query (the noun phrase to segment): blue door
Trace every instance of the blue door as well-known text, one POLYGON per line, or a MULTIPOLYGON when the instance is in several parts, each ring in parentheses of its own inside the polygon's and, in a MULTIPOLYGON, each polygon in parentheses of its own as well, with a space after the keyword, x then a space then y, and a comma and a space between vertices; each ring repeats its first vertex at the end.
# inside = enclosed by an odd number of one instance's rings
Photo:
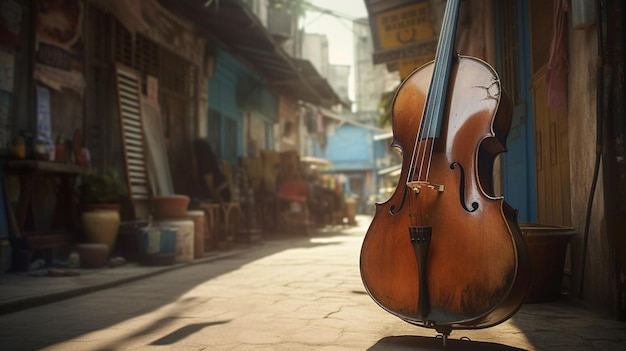
POLYGON ((497 67, 503 86, 513 101, 514 109, 512 124, 507 141, 507 152, 502 155, 503 177, 503 192, 506 200, 510 205, 518 210, 518 220, 535 222, 537 218, 537 208, 534 142, 534 129, 532 111, 532 98, 530 94, 530 57, 528 19, 528 6, 524 6, 522 0, 515 1, 496 1, 495 21, 496 25, 497 67))

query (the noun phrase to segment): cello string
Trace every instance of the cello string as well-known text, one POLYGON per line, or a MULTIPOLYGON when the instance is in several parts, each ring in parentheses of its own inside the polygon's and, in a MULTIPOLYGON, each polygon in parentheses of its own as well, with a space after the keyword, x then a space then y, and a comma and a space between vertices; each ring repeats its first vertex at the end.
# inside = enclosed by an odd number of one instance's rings
MULTIPOLYGON (((415 155, 419 160, 418 181, 422 181, 427 180, 423 178, 426 154, 427 150, 427 146, 422 144, 428 143, 429 132, 432 127, 432 113, 430 113, 429 102, 432 102, 433 98, 427 97, 424 108, 422 119, 420 126, 420 131, 416 139, 415 144, 417 148, 417 154, 415 155)), ((437 84, 437 82, 433 82, 433 84, 437 84)), ((432 90, 432 88, 428 91, 432 90)))
MULTIPOLYGON (((407 184, 413 180, 413 177, 415 173, 416 164, 416 152, 420 152, 418 150, 418 142, 415 142, 414 145, 411 157, 411 159, 407 176, 407 181, 406 179, 407 184)), ((418 132, 415 140, 419 140, 422 128, 422 124, 421 122, 418 128, 418 132)))
POLYGON ((433 157, 435 143, 435 139, 440 136, 437 132, 441 133, 443 118, 447 96, 446 92, 449 85, 451 67, 454 50, 454 46, 456 27, 460 5, 460 0, 449 0, 447 4, 440 36, 442 39, 438 45, 437 52, 438 59, 436 61, 435 71, 432 78, 438 77, 442 78, 435 81, 437 83, 434 97, 436 100, 435 108, 431 109, 432 117, 434 124, 439 130, 434 130, 432 134, 432 141, 430 145, 430 149, 425 180, 428 181, 433 157))
MULTIPOLYGON (((409 171, 407 177, 407 182, 412 181, 416 171, 417 167, 417 159, 421 149, 421 145, 420 140, 423 139, 424 131, 424 123, 423 119, 422 119, 418 128, 418 132, 416 135, 416 139, 414 143, 413 151, 412 152, 410 166, 409 171)), ((424 116, 426 110, 426 106, 427 100, 426 100, 424 108, 422 115, 424 116)), ((420 165, 420 171, 418 174, 418 182, 421 174, 421 163, 420 165)))
MULTIPOLYGON (((441 67, 447 60, 447 50, 442 50, 447 47, 450 35, 446 33, 448 27, 447 25, 449 11, 446 11, 446 15, 444 19, 444 24, 441 35, 444 38, 441 44, 442 52, 440 53, 442 57, 440 61, 438 61, 439 65, 437 68, 437 77, 441 76, 442 72, 445 67, 441 67)), ((437 79, 437 87, 435 99, 436 99, 436 110, 440 111, 444 108, 445 104, 443 100, 445 85, 444 79, 437 79)), ((431 167, 432 165, 432 159, 434 151, 435 139, 437 136, 436 130, 432 134, 432 141, 429 146, 428 165, 426 169, 426 173, 425 180, 428 181, 431 167)), ((441 124, 442 112, 432 112, 432 123, 435 125, 441 124)), ((433 73, 433 79, 435 79, 435 75, 433 73)))
POLYGON ((435 140, 438 136, 436 130, 441 128, 440 124, 443 117, 443 111, 445 104, 446 89, 448 82, 454 43, 454 34, 456 30, 456 25, 460 4, 459 0, 449 0, 447 4, 437 49, 432 77, 423 112, 422 118, 415 141, 408 174, 407 175, 407 182, 412 180, 416 171, 418 176, 418 181, 428 181, 434 152, 435 140), (419 165, 419 170, 417 171, 417 162, 419 165), (429 137, 432 141, 428 142, 429 137), (422 143, 426 144, 422 147, 422 143))

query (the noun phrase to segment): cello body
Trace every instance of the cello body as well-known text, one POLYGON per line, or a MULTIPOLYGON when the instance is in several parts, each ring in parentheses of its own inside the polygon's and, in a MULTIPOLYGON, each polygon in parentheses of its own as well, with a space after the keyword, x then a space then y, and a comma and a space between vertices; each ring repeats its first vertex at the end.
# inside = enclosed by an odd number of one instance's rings
POLYGON ((403 161, 399 184, 389 199, 376 205, 376 211, 362 245, 360 260, 361 277, 368 293, 382 308, 412 324, 435 329, 447 336, 452 329, 469 329, 490 327, 511 317, 520 308, 528 289, 530 274, 529 259, 514 210, 500 197, 494 196, 492 175, 495 156, 506 150, 506 139, 511 122, 511 103, 502 90, 497 73, 487 63, 475 58, 455 55, 452 61, 443 104, 443 118, 438 137, 419 137, 418 132, 423 126, 424 113, 435 64, 431 63, 419 68, 403 81, 395 95, 392 110, 393 146, 401 151, 403 161), (416 150, 427 150, 428 181, 421 181, 416 174, 424 165, 416 160, 416 150))

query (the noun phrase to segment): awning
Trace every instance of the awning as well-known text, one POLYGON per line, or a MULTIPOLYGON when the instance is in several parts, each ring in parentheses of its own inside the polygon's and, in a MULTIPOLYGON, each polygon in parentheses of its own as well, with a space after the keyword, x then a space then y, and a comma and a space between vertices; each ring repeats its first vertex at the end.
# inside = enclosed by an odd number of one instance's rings
POLYGON ((393 132, 386 132, 388 133, 384 133, 375 135, 373 139, 376 141, 381 140, 393 138, 393 132))
POLYGON ((315 67, 310 61, 301 59, 292 59, 298 67, 303 77, 312 87, 314 89, 322 94, 322 95, 330 97, 330 96, 334 96, 338 101, 333 101, 332 105, 325 105, 323 104, 320 106, 331 107, 329 106, 339 103, 343 104, 346 108, 351 108, 350 103, 342 101, 340 99, 333 89, 328 81, 323 77, 319 73, 315 67))
POLYGON ((400 165, 396 165, 385 168, 378 171, 378 175, 383 176, 396 177, 400 175, 402 166, 400 163, 400 165))
POLYGON ((339 97, 318 73, 314 74, 308 69, 302 61, 291 58, 278 44, 252 11, 239 0, 225 0, 209 2, 202 0, 160 0, 164 6, 195 23, 202 32, 248 64, 259 74, 268 81, 270 87, 280 93, 295 99, 321 106, 329 107, 341 102, 339 97), (209 3, 209 7, 204 6, 209 3))
POLYGON ((328 165, 332 165, 333 163, 331 160, 309 156, 303 156, 305 157, 301 157, 300 162, 315 165, 324 165, 324 166, 328 165))

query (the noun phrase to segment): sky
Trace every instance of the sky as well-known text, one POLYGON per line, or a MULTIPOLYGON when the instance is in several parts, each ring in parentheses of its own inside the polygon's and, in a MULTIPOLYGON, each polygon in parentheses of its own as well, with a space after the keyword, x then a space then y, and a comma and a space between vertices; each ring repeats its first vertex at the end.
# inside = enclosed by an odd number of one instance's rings
MULTIPOLYGON (((309 0, 313 5, 333 11, 339 14, 346 15, 349 19, 338 18, 327 14, 321 14, 318 12, 308 11, 304 19, 301 23, 307 33, 315 33, 326 34, 328 39, 329 47, 329 64, 353 66, 354 59, 352 29, 352 19, 367 17, 367 11, 365 5, 364 0, 309 0)), ((354 70, 352 67, 350 72, 349 93, 350 99, 354 100, 354 70)))
MULTIPOLYGON (((302 23, 306 32, 315 33, 327 34, 329 43, 329 59, 331 64, 346 64, 351 65, 353 61, 352 44, 352 24, 350 19, 342 19, 326 14, 322 14, 308 10, 307 15, 302 23)), ((309 0, 314 5, 331 10, 339 14, 343 14, 350 18, 366 17, 367 13, 364 0, 309 0)))

